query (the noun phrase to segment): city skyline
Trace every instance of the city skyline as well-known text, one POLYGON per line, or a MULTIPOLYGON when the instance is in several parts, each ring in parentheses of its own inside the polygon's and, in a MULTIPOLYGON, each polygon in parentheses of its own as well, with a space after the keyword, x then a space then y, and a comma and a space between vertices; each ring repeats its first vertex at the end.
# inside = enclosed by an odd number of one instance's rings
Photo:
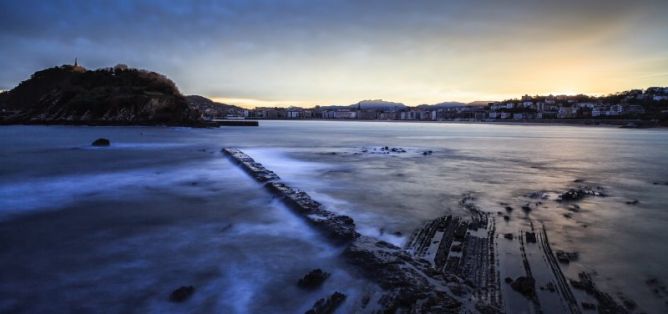
POLYGON ((0 75, 0 90, 9 90, 38 69, 71 62, 77 57, 86 68, 106 67, 121 63, 162 73, 173 79, 183 94, 199 94, 219 101, 248 107, 263 106, 304 106, 350 104, 366 99, 381 99, 405 103, 411 106, 449 101, 469 102, 502 100, 523 95, 572 94, 602 95, 632 89, 666 85, 668 76, 668 20, 668 4, 661 1, 643 1, 631 4, 620 1, 568 1, 555 4, 481 2, 464 4, 453 2, 422 2, 420 6, 398 2, 293 1, 281 2, 176 2, 166 6, 157 1, 116 2, 108 3, 70 1, 36 2, 31 5, 1 0, 0 39, 9 44, 2 47, 4 71, 0 75))

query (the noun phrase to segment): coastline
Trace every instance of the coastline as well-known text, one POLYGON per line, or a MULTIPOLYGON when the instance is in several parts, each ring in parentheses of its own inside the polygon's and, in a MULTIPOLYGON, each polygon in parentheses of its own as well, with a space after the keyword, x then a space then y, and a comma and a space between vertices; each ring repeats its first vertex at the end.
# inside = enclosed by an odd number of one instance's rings
POLYGON ((468 124, 491 125, 514 125, 533 126, 537 125, 554 126, 592 127, 611 128, 646 129, 663 129, 668 128, 668 126, 660 125, 655 123, 650 125, 643 124, 637 127, 625 127, 626 124, 647 122, 648 121, 636 120, 569 120, 567 121, 553 120, 531 121, 533 120, 505 121, 477 121, 455 120, 442 120, 438 121, 426 120, 373 120, 351 119, 254 119, 258 121, 287 121, 296 122, 300 121, 341 122, 359 122, 382 123, 414 123, 437 124, 468 124))

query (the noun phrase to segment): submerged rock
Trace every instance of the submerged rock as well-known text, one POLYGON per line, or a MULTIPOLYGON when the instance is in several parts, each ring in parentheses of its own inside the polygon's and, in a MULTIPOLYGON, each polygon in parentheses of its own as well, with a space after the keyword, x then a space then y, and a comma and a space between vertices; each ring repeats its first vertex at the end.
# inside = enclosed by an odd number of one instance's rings
POLYGON ((333 294, 326 298, 321 298, 314 304, 313 308, 307 311, 306 314, 329 314, 334 313, 339 306, 345 301, 346 295, 342 293, 338 292, 334 292, 333 294))
POLYGON ((314 269, 298 281, 298 287, 305 289, 315 289, 321 286, 325 280, 329 278, 330 274, 319 269, 314 269))
POLYGON ((110 140, 109 140, 105 138, 99 138, 94 141, 93 141, 91 145, 101 147, 110 146, 110 140))
POLYGON ((183 302, 190 298, 194 292, 195 288, 192 286, 183 286, 176 289, 170 294, 169 299, 172 302, 176 302, 178 303, 183 302))
POLYGON ((527 297, 532 298, 535 294, 535 279, 531 277, 526 277, 523 276, 519 277, 511 283, 511 287, 516 291, 527 297))
POLYGON ((594 310, 596 309, 596 305, 591 303, 583 302, 581 304, 583 309, 588 310, 594 310))
POLYGON ((560 263, 567 264, 573 261, 577 260, 578 256, 577 252, 556 251, 555 255, 557 259, 560 263))
POLYGON ((566 201, 577 201, 581 200, 587 196, 605 197, 607 195, 602 192, 603 188, 599 186, 593 188, 585 186, 580 186, 580 187, 569 190, 563 193, 558 196, 557 201, 561 202, 566 201))

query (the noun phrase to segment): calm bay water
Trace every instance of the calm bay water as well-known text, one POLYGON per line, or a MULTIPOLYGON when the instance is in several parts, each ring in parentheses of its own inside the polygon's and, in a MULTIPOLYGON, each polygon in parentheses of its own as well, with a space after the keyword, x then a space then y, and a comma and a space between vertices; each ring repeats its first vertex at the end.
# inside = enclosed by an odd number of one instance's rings
MULTIPOLYGON (((593 272, 600 287, 615 297, 618 293, 636 300, 640 309, 654 314, 667 311, 666 300, 655 295, 645 283, 651 277, 668 284, 668 245, 668 186, 654 183, 668 181, 668 134, 665 129, 637 130, 596 127, 359 122, 310 122, 262 121, 259 128, 226 127, 217 129, 123 127, 0 126, 0 260, 3 269, 0 282, 0 311, 37 312, 89 311, 129 312, 194 311, 235 312, 303 312, 321 297, 336 289, 350 295, 342 310, 353 307, 368 284, 337 258, 340 249, 333 247, 219 153, 223 146, 236 146, 331 209, 352 216, 362 232, 401 245, 415 228, 428 220, 450 213, 467 215, 457 204, 465 192, 474 196, 481 208, 496 214, 505 202, 519 208, 531 192, 560 193, 573 186, 576 179, 604 188, 608 198, 586 198, 574 214, 558 202, 549 202, 527 214, 514 210, 511 221, 496 220, 499 234, 544 224, 554 248, 579 252, 579 260, 562 268, 568 278, 576 278, 579 271, 593 272), (334 273, 322 289, 312 292, 300 291, 293 283, 310 269, 321 267, 334 273), (196 285, 196 292, 186 305, 166 302, 169 292, 182 285, 196 285), (367 153, 380 146, 403 147, 408 153, 388 155, 367 153), (112 140, 110 148, 92 148, 88 144, 100 136, 112 140)), ((500 246, 502 276, 517 276, 519 258, 500 246)))

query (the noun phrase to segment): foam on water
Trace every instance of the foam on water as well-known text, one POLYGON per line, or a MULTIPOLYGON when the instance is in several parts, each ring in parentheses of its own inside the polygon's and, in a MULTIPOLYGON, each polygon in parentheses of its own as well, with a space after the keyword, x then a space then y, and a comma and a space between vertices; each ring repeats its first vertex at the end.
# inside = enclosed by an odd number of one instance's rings
POLYGON ((321 162, 308 162, 291 158, 286 151, 277 148, 267 149, 254 149, 244 149, 245 153, 271 170, 277 173, 283 179, 295 185, 295 187, 305 191, 315 200, 323 204, 327 209, 340 214, 348 215, 354 218, 357 227, 357 231, 364 235, 374 237, 392 244, 399 246, 403 246, 406 240, 405 236, 394 234, 389 230, 384 230, 383 222, 383 218, 371 212, 359 211, 354 211, 354 205, 345 200, 333 197, 328 194, 316 191, 324 182, 317 180, 318 174, 336 168, 337 166, 321 162))
MULTIPOLYGON (((180 167, 160 167, 108 172, 100 172, 92 174, 54 176, 28 179, 18 182, 0 181, 0 220, 6 219, 11 216, 38 210, 58 209, 85 199, 90 200, 107 200, 141 198, 146 189, 164 189, 178 185, 205 180, 215 180, 223 176, 229 175, 230 170, 239 173, 240 170, 230 166, 228 162, 222 158, 215 158, 202 163, 196 163, 186 164, 180 167)), ((212 195, 213 191, 197 188, 193 186, 189 189, 185 187, 174 192, 185 195, 212 195)))

